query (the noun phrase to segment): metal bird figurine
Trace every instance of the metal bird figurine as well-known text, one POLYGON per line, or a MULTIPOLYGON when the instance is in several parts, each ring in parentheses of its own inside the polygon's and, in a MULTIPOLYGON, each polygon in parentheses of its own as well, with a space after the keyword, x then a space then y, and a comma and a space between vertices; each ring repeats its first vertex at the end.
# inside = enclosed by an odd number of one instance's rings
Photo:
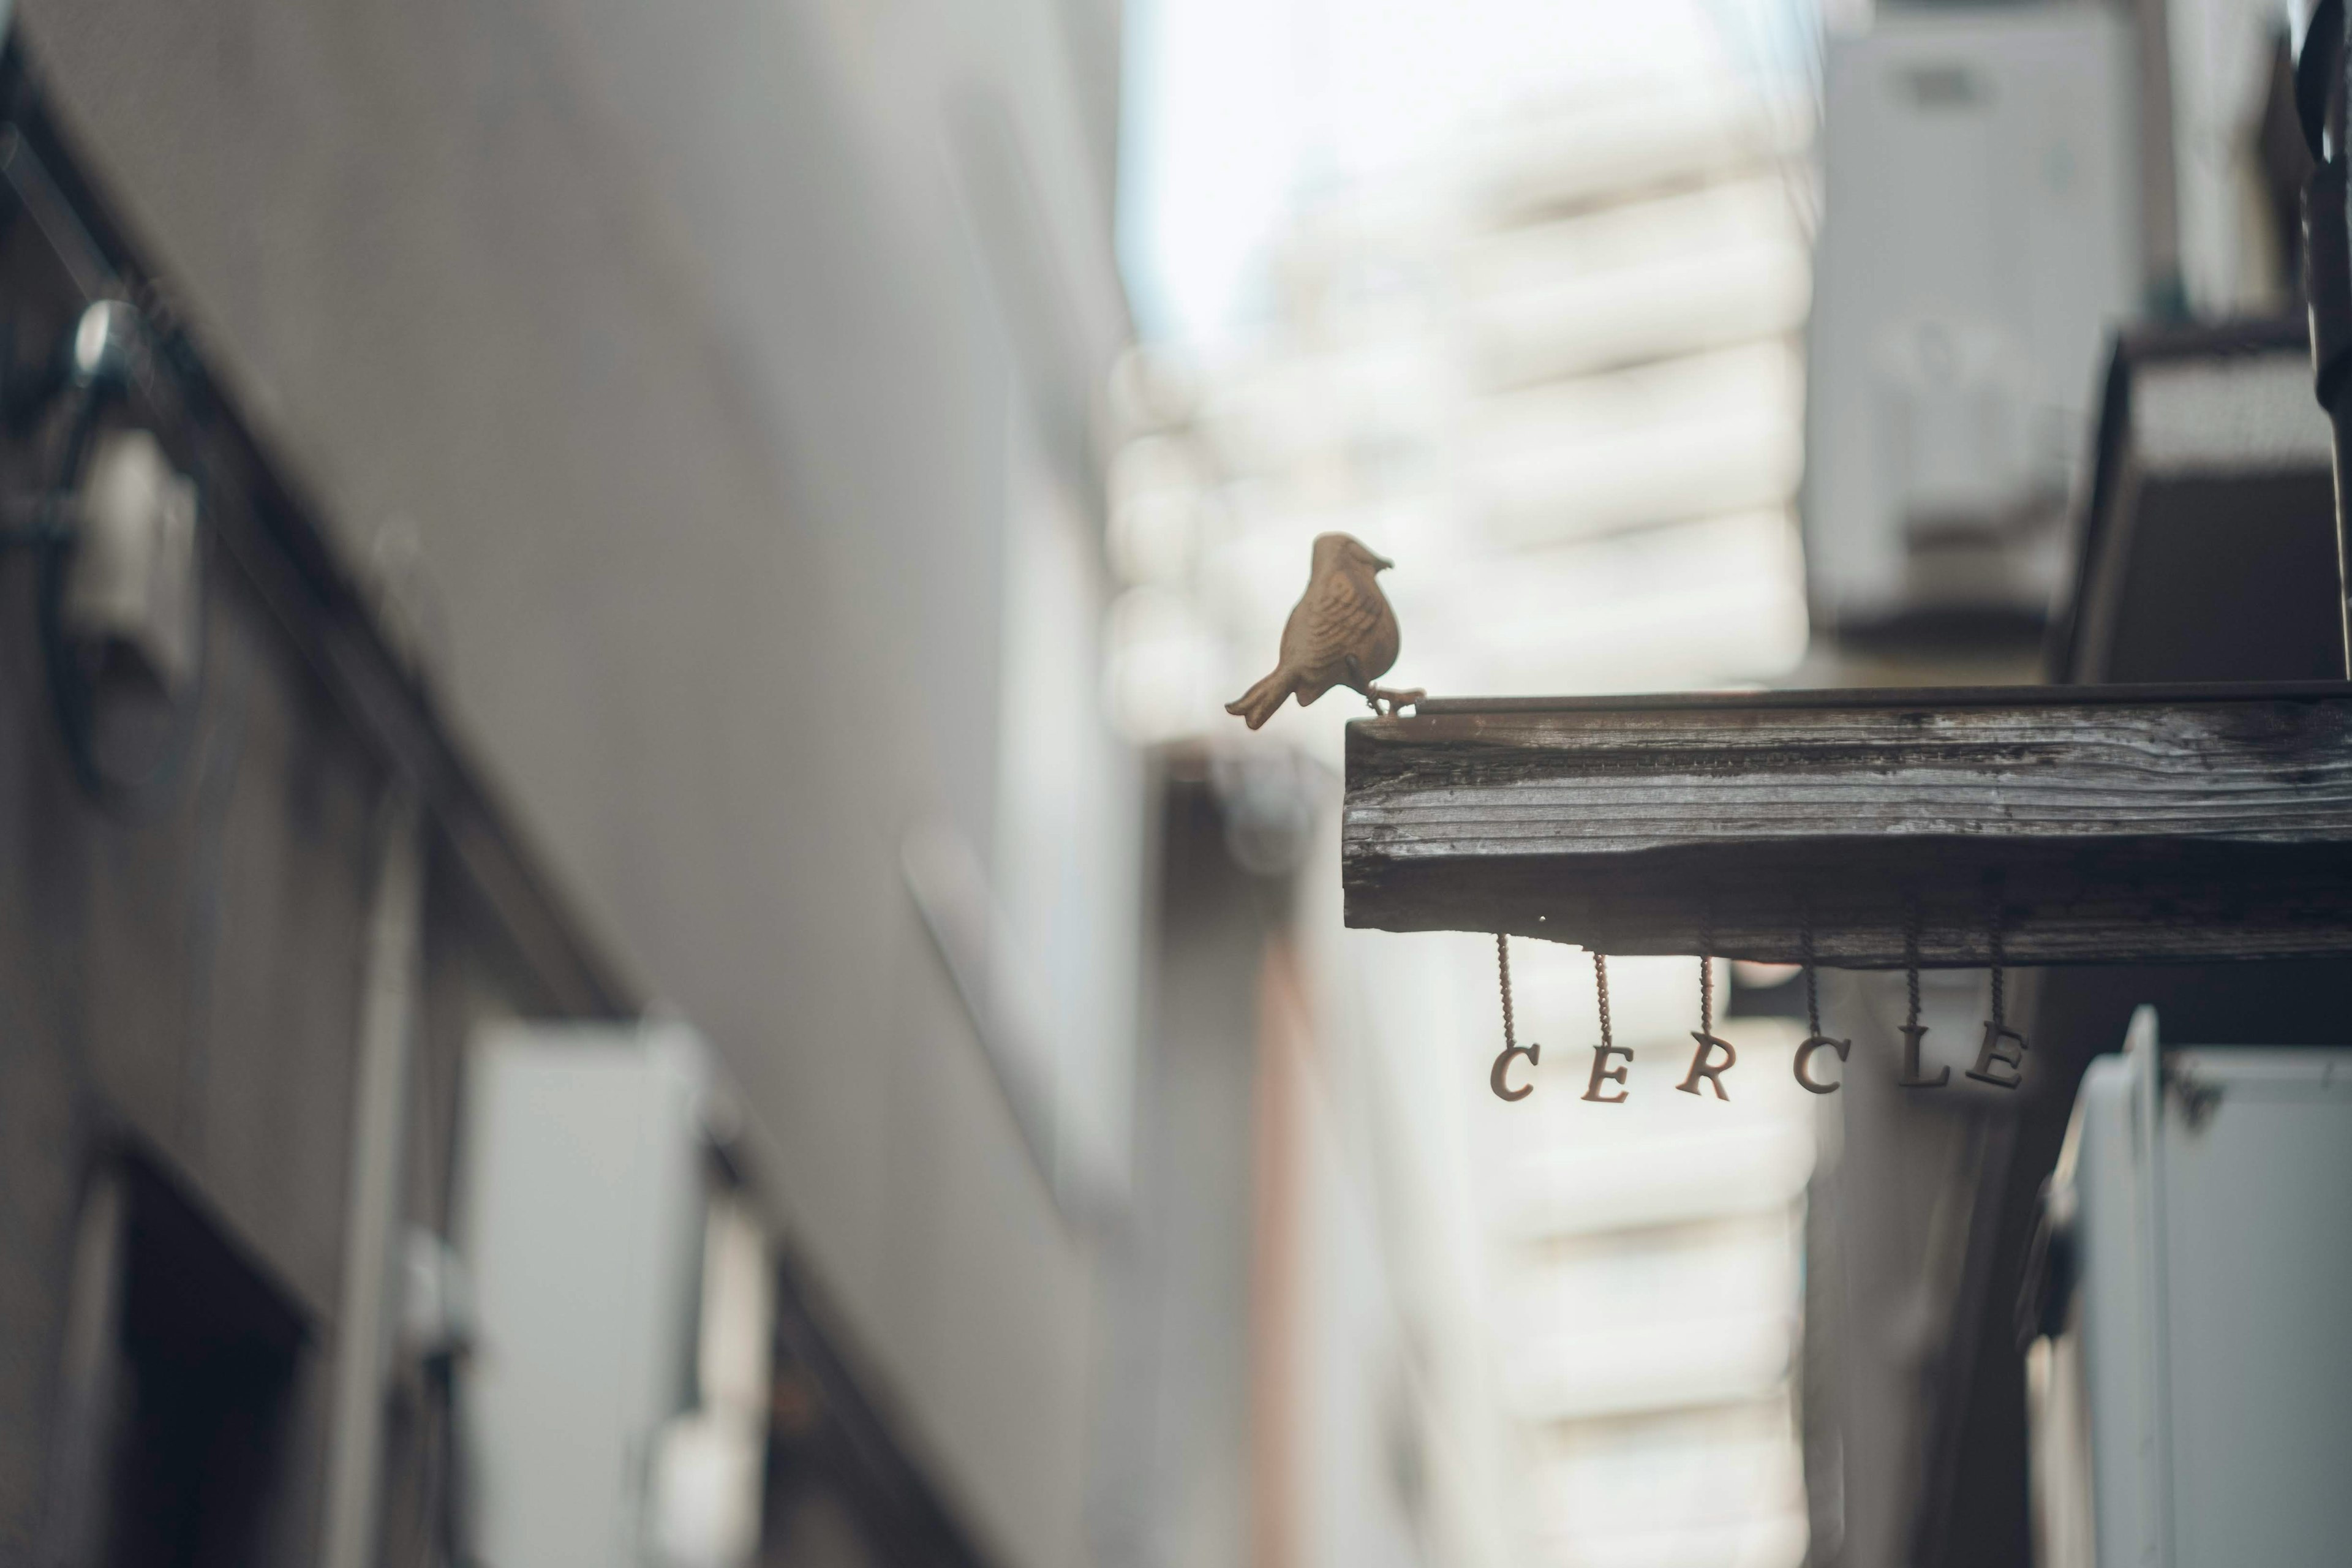
POLYGON ((1225 710, 1244 719, 1252 731, 1261 728, 1287 698, 1294 695, 1303 709, 1335 685, 1344 685, 1365 696, 1377 714, 1385 700, 1391 716, 1402 706, 1417 704, 1426 694, 1421 689, 1388 689, 1372 683, 1393 666, 1400 649, 1397 618, 1377 583, 1376 574, 1393 565, 1348 533, 1325 532, 1314 540, 1310 581, 1285 625, 1277 667, 1225 710))

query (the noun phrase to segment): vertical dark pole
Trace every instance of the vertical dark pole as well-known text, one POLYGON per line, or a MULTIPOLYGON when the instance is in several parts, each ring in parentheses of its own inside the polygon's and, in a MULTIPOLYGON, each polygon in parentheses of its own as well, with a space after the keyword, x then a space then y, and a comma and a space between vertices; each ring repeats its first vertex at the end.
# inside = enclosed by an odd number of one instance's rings
POLYGON ((2295 70, 2298 118, 2315 164, 2305 192, 2304 213, 2305 271, 2316 395, 2332 422, 2341 623, 2344 631, 2347 679, 2352 679, 2352 534, 2347 534, 2347 483, 2352 483, 2352 399, 2346 387, 2352 375, 2352 226, 2347 226, 2347 72, 2352 55, 2346 50, 2344 0, 2321 0, 2306 28, 2295 70))

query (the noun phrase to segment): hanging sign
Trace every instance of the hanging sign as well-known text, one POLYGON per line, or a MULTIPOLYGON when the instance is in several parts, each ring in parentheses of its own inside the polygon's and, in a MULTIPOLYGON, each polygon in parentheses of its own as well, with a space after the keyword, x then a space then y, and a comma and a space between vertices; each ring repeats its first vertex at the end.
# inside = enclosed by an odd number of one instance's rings
MULTIPOLYGON (((2009 1090, 2020 1087, 2027 1043, 2021 1033, 2006 1025, 2004 973, 1998 929, 1993 932, 1990 1007, 1977 1060, 1966 1077, 2009 1090)), ((1691 1033, 1696 1047, 1677 1090, 1702 1098, 1709 1090, 1721 1101, 1731 1099, 1724 1077, 1738 1065, 1736 1047, 1714 1032, 1712 956, 1701 956, 1699 1028, 1691 1033)), ((1582 1100, 1602 1104, 1622 1104, 1629 1100, 1628 1068, 1635 1051, 1613 1042, 1605 955, 1593 953, 1600 1033, 1582 1100)), ((1823 1080, 1814 1069, 1819 1053, 1832 1052, 1842 1065, 1849 1060, 1853 1042, 1825 1035, 1822 1023, 1811 932, 1802 937, 1808 1030, 1791 1058, 1791 1071, 1799 1086, 1816 1096, 1839 1092, 1843 1079, 1823 1080)), ((1532 1067, 1539 1065, 1540 1045, 1516 1043, 1507 935, 1496 934, 1505 1045, 1491 1065, 1489 1082, 1494 1094, 1507 1101, 1523 1100, 1534 1091, 1532 1081, 1510 1086, 1509 1068, 1522 1058, 1532 1067)), ((1906 944, 1907 1007, 1895 1082, 1907 1089, 1937 1089, 1950 1082, 1948 1066, 1930 1077, 1920 1071, 1920 1042, 1929 1030, 1920 1023, 1919 974, 1915 941, 1906 944)))

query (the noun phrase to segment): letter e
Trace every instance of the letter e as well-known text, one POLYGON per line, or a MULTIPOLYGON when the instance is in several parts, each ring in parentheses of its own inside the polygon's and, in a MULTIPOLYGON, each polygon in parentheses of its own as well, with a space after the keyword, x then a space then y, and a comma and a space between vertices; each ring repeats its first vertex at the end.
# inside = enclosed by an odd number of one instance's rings
POLYGON ((1595 1058, 1586 1092, 1580 1097, 1585 1100, 1609 1104, 1623 1103, 1629 1097, 1629 1092, 1622 1089, 1613 1095, 1602 1092, 1603 1082, 1626 1083, 1628 1068, 1623 1066, 1611 1067, 1607 1065, 1612 1056, 1622 1056, 1629 1062, 1634 1058, 1632 1048, 1606 1045, 1593 1047, 1595 1058))

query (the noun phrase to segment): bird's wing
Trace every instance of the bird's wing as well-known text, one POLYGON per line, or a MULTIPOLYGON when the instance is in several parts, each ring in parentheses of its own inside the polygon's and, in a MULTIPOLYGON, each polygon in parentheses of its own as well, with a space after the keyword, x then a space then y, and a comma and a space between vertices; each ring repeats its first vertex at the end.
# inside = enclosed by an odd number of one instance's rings
POLYGON ((1344 572, 1334 572, 1314 586, 1294 613, 1284 637, 1283 663, 1304 673, 1337 665, 1350 652, 1360 654, 1381 621, 1382 605, 1377 594, 1344 572))

